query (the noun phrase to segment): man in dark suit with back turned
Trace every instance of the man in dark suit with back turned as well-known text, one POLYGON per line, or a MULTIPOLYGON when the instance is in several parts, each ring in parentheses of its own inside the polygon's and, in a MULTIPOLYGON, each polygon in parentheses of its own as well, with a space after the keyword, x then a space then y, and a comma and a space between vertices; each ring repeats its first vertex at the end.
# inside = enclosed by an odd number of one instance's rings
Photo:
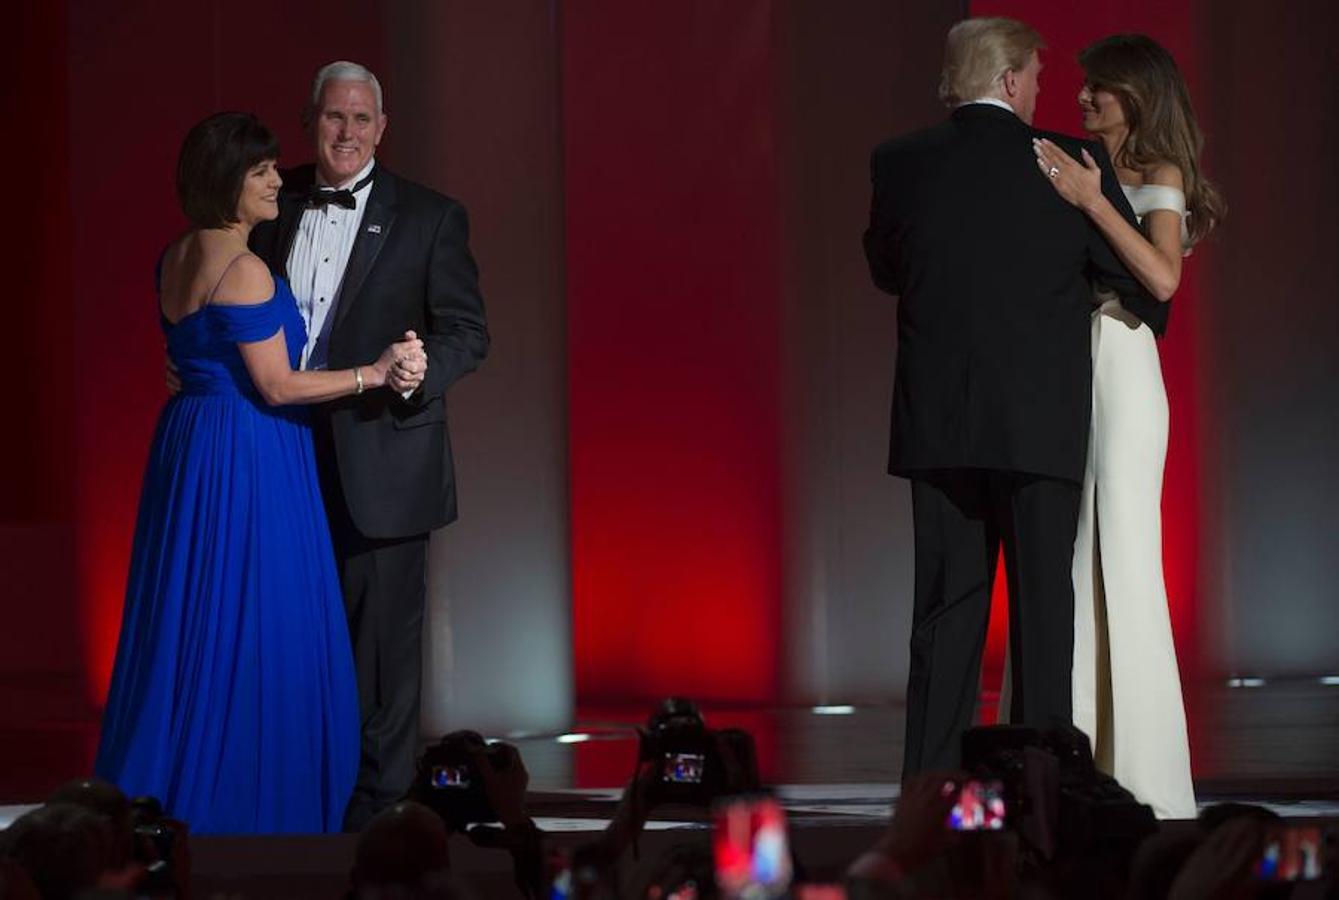
POLYGON ((456 496, 444 397, 447 387, 477 367, 488 351, 489 340, 464 208, 454 200, 390 173, 373 158, 387 123, 380 86, 373 74, 356 63, 336 62, 317 73, 306 118, 317 163, 285 172, 278 220, 254 229, 251 248, 290 283, 309 329, 302 361, 303 368, 351 367, 375 358, 381 347, 411 331, 423 339, 426 358, 392 371, 392 390, 371 392, 312 408, 316 454, 348 615, 359 688, 362 725, 360 772, 345 818, 345 830, 359 830, 376 812, 403 796, 411 781, 417 749, 421 683, 421 629, 425 603, 428 533, 455 520, 456 496))
MULTIPOLYGON (((1083 214, 1060 198, 1038 170, 1032 140, 1042 41, 1032 28, 1010 19, 968 19, 949 32, 940 97, 956 107, 947 122, 876 147, 872 160, 873 200, 864 246, 876 285, 900 297, 890 472, 912 479, 915 576, 904 773, 959 766, 961 735, 973 721, 995 563, 1002 544, 1009 583, 1013 704, 1010 721, 1041 726, 1070 723, 1074 601, 1071 567, 1091 408, 1090 280, 1096 277, 1124 296, 1148 296, 1083 214)), ((1084 145, 1102 167, 1104 194, 1134 223, 1134 218, 1101 145, 1047 134, 1076 158, 1084 145)))

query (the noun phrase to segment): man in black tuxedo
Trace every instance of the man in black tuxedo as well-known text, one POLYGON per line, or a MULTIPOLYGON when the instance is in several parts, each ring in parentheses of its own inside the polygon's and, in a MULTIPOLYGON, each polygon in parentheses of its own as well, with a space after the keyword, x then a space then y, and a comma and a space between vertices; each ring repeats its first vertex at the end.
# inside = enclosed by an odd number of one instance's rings
MULTIPOLYGON (((924 769, 959 766, 961 733, 973 722, 996 558, 1003 545, 1009 584, 1013 704, 1010 721, 1041 726, 1070 722, 1074 600, 1071 567, 1091 408, 1090 319, 1094 277, 1124 296, 1149 298, 1092 224, 1045 182, 1034 157, 1032 119, 1038 87, 1040 37, 1029 26, 1007 19, 968 19, 951 29, 940 96, 956 107, 946 123, 882 144, 872 156, 873 201, 864 246, 875 283, 898 297, 898 343, 889 472, 912 479, 915 579, 904 776, 924 769)), ((1102 166, 1104 194, 1135 223, 1101 145, 1047 133, 1076 158, 1084 145, 1102 166)))
POLYGON ((490 345, 464 208, 454 200, 395 175, 376 162, 373 155, 386 127, 380 85, 370 71, 354 63, 336 62, 317 73, 307 118, 317 163, 285 172, 278 219, 254 230, 251 248, 290 283, 310 332, 302 363, 305 368, 348 368, 375 358, 382 348, 411 330, 424 340, 425 358, 392 370, 391 390, 362 394, 313 408, 316 456, 346 603, 359 687, 362 727, 360 773, 345 819, 346 830, 359 830, 377 811, 403 796, 412 780, 417 749, 421 683, 421 628, 424 615, 428 534, 456 518, 456 496, 444 396, 447 388, 482 362, 490 345))

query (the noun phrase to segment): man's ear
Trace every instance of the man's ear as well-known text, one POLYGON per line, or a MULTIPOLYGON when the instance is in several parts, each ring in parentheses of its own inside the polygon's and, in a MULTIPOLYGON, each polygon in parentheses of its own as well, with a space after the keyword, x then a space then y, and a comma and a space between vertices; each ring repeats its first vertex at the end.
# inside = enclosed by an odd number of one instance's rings
POLYGON ((1006 95, 1012 97, 1018 95, 1018 72, 1012 69, 1006 69, 1002 76, 1002 80, 1006 95))

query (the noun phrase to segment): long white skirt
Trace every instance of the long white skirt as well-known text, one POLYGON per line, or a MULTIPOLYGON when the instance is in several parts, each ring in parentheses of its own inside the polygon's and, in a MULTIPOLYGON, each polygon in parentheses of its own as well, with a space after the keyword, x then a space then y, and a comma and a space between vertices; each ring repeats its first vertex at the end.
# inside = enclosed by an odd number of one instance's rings
MULTIPOLYGON (((1093 405, 1090 436, 1072 570, 1075 593, 1075 635, 1073 677, 1073 722, 1091 738, 1096 764, 1153 809, 1159 818, 1190 818, 1196 816, 1184 707, 1163 575, 1160 502, 1168 433, 1168 407, 1155 338, 1149 328, 1112 299, 1095 312, 1092 325, 1093 405)), ((1008 715, 1009 678, 1007 665, 1000 709, 1002 722, 1008 715)))

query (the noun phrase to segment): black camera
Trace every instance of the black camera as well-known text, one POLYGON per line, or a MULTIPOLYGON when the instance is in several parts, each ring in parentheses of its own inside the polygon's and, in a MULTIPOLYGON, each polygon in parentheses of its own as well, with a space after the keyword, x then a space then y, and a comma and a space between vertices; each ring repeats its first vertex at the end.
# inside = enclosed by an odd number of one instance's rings
POLYGON ((648 765, 659 774, 651 791, 651 800, 661 803, 681 803, 707 807, 716 797, 758 789, 756 760, 751 737, 747 733, 736 730, 714 731, 708 728, 697 706, 685 698, 667 698, 649 718, 646 728, 640 731, 639 769, 648 765))
POLYGON ((135 858, 145 865, 145 874, 138 887, 140 895, 157 897, 178 896, 178 891, 172 877, 170 861, 178 835, 177 826, 166 817, 160 801, 152 796, 139 796, 130 801, 130 806, 135 858))
POLYGON ((1154 813, 1111 777, 1096 769, 1087 736, 1073 725, 1043 729, 1024 726, 1007 725, 972 728, 963 734, 962 755, 965 770, 1002 781, 1011 826, 1031 850, 1047 861, 1060 854, 1082 853, 1099 846, 1132 848, 1157 828, 1154 813))
POLYGON ((447 735, 425 751, 418 761, 416 776, 407 797, 434 810, 455 831, 464 832, 469 825, 497 821, 497 815, 490 804, 476 760, 498 772, 508 764, 507 745, 500 743, 488 744, 480 734, 474 731, 462 730, 447 735))

